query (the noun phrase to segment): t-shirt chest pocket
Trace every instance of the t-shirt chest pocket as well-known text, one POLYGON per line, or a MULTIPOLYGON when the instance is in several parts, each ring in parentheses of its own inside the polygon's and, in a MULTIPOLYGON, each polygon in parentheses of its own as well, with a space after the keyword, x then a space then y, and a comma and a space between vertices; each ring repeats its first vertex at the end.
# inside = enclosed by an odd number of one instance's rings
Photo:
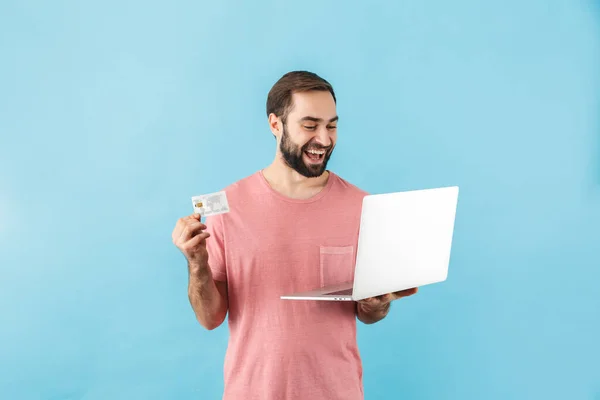
POLYGON ((354 246, 320 246, 320 270, 321 286, 335 285, 352 282, 354 275, 354 246))

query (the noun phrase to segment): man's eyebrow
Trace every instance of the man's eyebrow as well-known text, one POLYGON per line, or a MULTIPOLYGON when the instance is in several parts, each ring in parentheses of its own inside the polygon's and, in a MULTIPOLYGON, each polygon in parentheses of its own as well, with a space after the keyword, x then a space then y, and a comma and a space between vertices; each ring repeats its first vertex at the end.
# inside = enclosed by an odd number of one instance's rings
MULTIPOLYGON (((309 121, 319 123, 319 122, 323 122, 323 119, 309 116, 306 116, 302 118, 301 117, 300 122, 309 121)), ((338 121, 339 117, 337 115, 329 120, 329 124, 330 123, 338 121)))

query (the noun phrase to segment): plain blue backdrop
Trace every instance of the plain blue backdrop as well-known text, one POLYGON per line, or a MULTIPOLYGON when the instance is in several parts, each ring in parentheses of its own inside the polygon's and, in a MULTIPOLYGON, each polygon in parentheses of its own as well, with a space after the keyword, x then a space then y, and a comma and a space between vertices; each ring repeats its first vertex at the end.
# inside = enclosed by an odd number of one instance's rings
POLYGON ((226 325, 207 333, 195 320, 187 298, 187 268, 169 236, 177 218, 191 213, 190 196, 217 190, 269 164, 276 150, 265 116, 266 95, 272 84, 288 70, 309 69, 333 83, 339 99, 339 144, 330 166, 338 174, 372 193, 459 184, 461 189, 449 281, 423 288, 417 296, 395 303, 389 318, 373 326, 359 325, 359 344, 364 361, 366 399, 600 399, 600 3, 591 0, 465 1, 267 1, 249 2, 43 1, 3 0, 0 13, 0 399, 219 399, 222 391, 222 368, 228 333, 226 325))

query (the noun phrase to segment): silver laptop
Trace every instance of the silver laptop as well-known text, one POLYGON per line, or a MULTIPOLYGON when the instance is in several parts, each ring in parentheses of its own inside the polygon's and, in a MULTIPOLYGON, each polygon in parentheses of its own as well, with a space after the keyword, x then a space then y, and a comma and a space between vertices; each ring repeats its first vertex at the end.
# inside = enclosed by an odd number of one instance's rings
POLYGON ((455 221, 459 188, 455 186, 365 196, 363 200, 353 282, 319 288, 311 291, 284 295, 281 299, 296 300, 357 301, 367 298, 444 281, 447 279, 455 221))

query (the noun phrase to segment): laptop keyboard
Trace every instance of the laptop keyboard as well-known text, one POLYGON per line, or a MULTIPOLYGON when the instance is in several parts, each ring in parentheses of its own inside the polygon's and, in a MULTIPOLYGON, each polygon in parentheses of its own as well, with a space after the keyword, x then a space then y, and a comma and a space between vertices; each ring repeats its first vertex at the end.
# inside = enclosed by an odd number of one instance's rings
POLYGON ((351 287, 350 289, 346 289, 338 291, 331 292, 326 294, 327 295, 352 295, 353 291, 353 290, 351 287))

